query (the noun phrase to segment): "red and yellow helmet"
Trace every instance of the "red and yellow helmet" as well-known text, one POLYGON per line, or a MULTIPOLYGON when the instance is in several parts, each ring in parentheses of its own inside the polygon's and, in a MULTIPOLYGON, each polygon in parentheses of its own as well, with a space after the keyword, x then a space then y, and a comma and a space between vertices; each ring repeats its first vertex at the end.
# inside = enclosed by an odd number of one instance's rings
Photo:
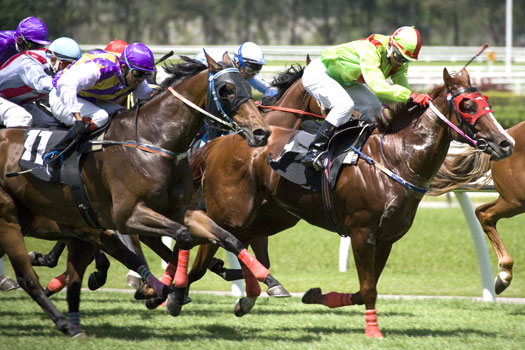
POLYGON ((405 26, 398 29, 391 35, 390 40, 390 44, 398 49, 401 54, 409 61, 414 61, 418 59, 418 55, 421 47, 421 37, 419 31, 413 27, 405 26))

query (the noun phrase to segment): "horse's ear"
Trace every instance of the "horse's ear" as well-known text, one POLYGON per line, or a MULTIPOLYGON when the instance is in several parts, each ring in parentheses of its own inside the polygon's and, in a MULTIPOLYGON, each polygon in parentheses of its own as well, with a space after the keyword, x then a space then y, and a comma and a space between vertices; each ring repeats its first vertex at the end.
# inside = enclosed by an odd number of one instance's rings
POLYGON ((453 90, 453 89, 455 85, 453 79, 446 68, 444 68, 443 71, 443 79, 445 83, 445 86, 448 91, 453 90))
POLYGON ((468 83, 468 85, 471 85, 470 78, 470 76, 465 67, 464 67, 459 71, 458 75, 468 83))
POLYGON ((221 70, 222 70, 222 68, 210 55, 209 56, 205 50, 204 49, 204 53, 208 64, 208 68, 210 72, 215 73, 216 73, 221 70))
POLYGON ((310 54, 307 54, 306 59, 306 65, 309 65, 311 61, 311 59, 309 55, 310 54))
POLYGON ((230 66, 233 66, 233 64, 229 55, 226 51, 225 51, 223 55, 222 60, 223 62, 230 66))

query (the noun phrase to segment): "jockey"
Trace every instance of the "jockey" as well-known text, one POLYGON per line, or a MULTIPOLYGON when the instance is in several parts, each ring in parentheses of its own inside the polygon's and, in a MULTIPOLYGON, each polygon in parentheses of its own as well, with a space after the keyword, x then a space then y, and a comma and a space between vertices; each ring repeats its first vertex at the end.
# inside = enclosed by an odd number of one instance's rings
POLYGON ((0 70, 0 122, 7 127, 26 127, 31 126, 33 122, 41 126, 45 126, 47 120, 51 119, 45 112, 38 108, 34 102, 49 94, 53 87, 52 82, 52 74, 80 56, 80 48, 74 40, 67 38, 61 38, 54 41, 51 45, 55 51, 50 51, 44 48, 25 51, 14 56, 4 63, 0 70))
POLYGON ((0 31, 0 65, 2 65, 10 58, 18 53, 28 50, 38 49, 50 44, 48 37, 48 31, 46 26, 39 18, 31 16, 24 19, 20 22, 16 30, 0 31))
POLYGON ((51 154, 77 143, 87 133, 108 124, 109 116, 123 107, 118 103, 126 98, 129 93, 134 92, 138 98, 144 99, 149 98, 153 91, 144 79, 152 73, 156 71, 153 54, 147 46, 141 43, 133 43, 125 48, 120 58, 114 54, 99 50, 86 53, 78 60, 56 75, 53 80, 54 87, 49 96, 50 107, 55 117, 67 126, 73 126, 68 133, 51 154))
POLYGON ((349 120, 354 108, 360 112, 364 120, 375 122, 381 114, 382 105, 380 100, 388 102, 413 102, 422 106, 428 106, 430 99, 429 95, 414 93, 407 82, 408 63, 417 60, 421 45, 420 33, 413 27, 406 26, 398 29, 390 36, 374 34, 364 39, 354 41, 325 49, 322 53, 320 58, 314 60, 305 68, 302 80, 305 89, 326 108, 331 109, 323 122, 302 161, 307 166, 313 166, 318 169, 323 168, 321 157, 328 143, 336 128, 349 120), (386 79, 391 77, 393 84, 389 84, 386 79))
MULTIPOLYGON (((261 48, 253 42, 246 42, 238 47, 233 57, 233 65, 238 68, 241 74, 253 88, 264 94, 264 96, 273 96, 277 94, 277 90, 268 83, 260 74, 263 65, 267 63, 261 48)), ((196 54, 195 59, 207 65, 206 58, 204 54, 204 50, 217 62, 222 61, 223 55, 227 50, 212 48, 210 49, 203 49, 196 54)))
POLYGON ((129 44, 126 42, 122 40, 117 39, 114 39, 105 47, 104 51, 106 51, 117 55, 120 56, 124 50, 129 44))

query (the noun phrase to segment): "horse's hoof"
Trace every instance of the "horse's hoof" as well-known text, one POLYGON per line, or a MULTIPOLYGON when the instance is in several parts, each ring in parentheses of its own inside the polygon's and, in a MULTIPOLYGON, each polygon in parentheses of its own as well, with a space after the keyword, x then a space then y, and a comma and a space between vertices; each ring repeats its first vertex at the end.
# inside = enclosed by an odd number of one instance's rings
POLYGON ((276 285, 278 286, 275 286, 268 288, 267 293, 270 297, 275 297, 280 298, 289 297, 291 296, 289 292, 281 285, 276 285))
POLYGON ((183 305, 178 302, 174 293, 170 293, 172 294, 169 294, 166 303, 166 308, 170 314, 171 315, 175 317, 179 316, 181 312, 182 308, 183 305))
POLYGON ((322 292, 321 288, 311 288, 303 295, 302 299, 302 303, 307 304, 321 304, 323 303, 323 299, 322 292))
POLYGON ((84 339, 88 338, 88 335, 83 331, 81 332, 80 332, 72 336, 71 338, 76 339, 84 339))
POLYGON ((502 293, 506 288, 510 286, 510 281, 501 278, 500 274, 497 275, 495 279, 495 293, 498 294, 502 293))
POLYGON ((162 298, 157 297, 153 298, 150 298, 146 300, 145 304, 147 308, 147 309, 151 310, 155 309, 163 303, 165 302, 166 298, 162 298))
POLYGON ((95 272, 91 273, 88 279, 88 287, 91 291, 95 291, 101 287, 106 283, 107 275, 103 275, 103 274, 98 272, 95 272))
POLYGON ((135 292, 134 297, 137 300, 143 300, 157 297, 157 294, 156 294, 154 289, 150 287, 147 283, 143 283, 135 292))
POLYGON ((39 252, 29 252, 28 254, 30 259, 31 265, 34 266, 44 266, 43 261, 43 255, 39 252))
POLYGON ((7 276, 0 276, 0 291, 4 291, 4 292, 12 290, 19 288, 19 287, 18 283, 11 278, 7 276))
POLYGON ((240 317, 241 317, 249 313, 255 304, 257 297, 244 297, 237 300, 234 307, 234 312, 235 316, 240 317))

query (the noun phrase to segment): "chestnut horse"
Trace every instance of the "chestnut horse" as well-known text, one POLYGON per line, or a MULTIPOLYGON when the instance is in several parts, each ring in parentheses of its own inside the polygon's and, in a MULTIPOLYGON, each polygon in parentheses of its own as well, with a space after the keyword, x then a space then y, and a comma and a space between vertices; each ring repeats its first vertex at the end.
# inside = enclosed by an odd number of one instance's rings
MULTIPOLYGON (((88 241, 75 240, 79 245, 68 254, 73 261, 67 267, 81 267, 83 260, 91 261, 93 249, 81 249, 82 244, 96 244, 131 269, 139 272, 154 288, 157 294, 166 296, 171 290, 156 279, 138 257, 123 245, 111 230, 117 230, 123 234, 135 234, 154 237, 171 236, 185 252, 200 240, 216 240, 222 242, 226 248, 238 254, 246 251, 232 235, 221 229, 200 210, 189 210, 187 205, 192 194, 191 175, 186 153, 189 144, 203 123, 203 115, 199 109, 187 107, 192 104, 201 110, 206 104, 207 92, 221 75, 223 79, 221 85, 213 87, 222 108, 231 109, 232 120, 224 113, 218 122, 228 125, 247 139, 250 146, 264 146, 271 131, 262 120, 253 100, 241 93, 245 89, 238 70, 231 68, 225 69, 207 56, 209 67, 188 58, 174 70, 169 83, 173 86, 159 93, 138 110, 121 113, 113 118, 104 136, 103 151, 89 153, 84 157, 82 173, 85 180, 85 187, 99 225, 108 230, 94 229, 85 221, 66 186, 55 183, 45 183, 31 176, 9 177, 5 175, 20 171, 18 161, 24 149, 24 129, 5 129, 0 131, 0 166, 2 170, 0 180, 0 206, 2 214, 0 218, 0 256, 6 252, 12 263, 19 283, 51 318, 59 330, 72 336, 84 335, 78 322, 73 322, 60 313, 46 296, 31 265, 22 233, 30 233, 34 236, 61 238, 65 234, 88 241)), ((263 283, 278 285, 277 281, 248 254, 243 253, 244 257, 263 283)), ((70 278, 82 278, 81 268, 70 274, 70 278)), ((79 282, 76 286, 76 304, 81 287, 79 282)))
POLYGON ((499 272, 495 280, 495 291, 498 295, 509 286, 513 277, 512 273, 513 261, 496 229, 497 222, 503 218, 509 218, 525 212, 525 177, 522 173, 525 168, 525 143, 520 135, 525 135, 525 122, 522 122, 506 130, 516 141, 513 153, 510 157, 500 161, 491 161, 488 155, 475 150, 469 149, 462 153, 448 157, 432 182, 430 195, 438 195, 472 183, 480 179, 490 171, 480 184, 482 186, 492 180, 499 195, 496 200, 479 206, 475 211, 483 229, 489 239, 498 259, 499 272))
MULTIPOLYGON (((511 155, 514 141, 499 125, 490 111, 486 112, 473 123, 469 118, 476 114, 479 102, 469 97, 474 89, 465 68, 451 77, 445 68, 443 74, 445 84, 432 90, 433 108, 408 112, 404 104, 396 105, 391 129, 385 134, 373 133, 361 151, 372 159, 362 160, 355 166, 343 166, 333 192, 333 201, 340 234, 352 237, 352 248, 361 288, 355 294, 338 294, 339 305, 365 304, 365 334, 370 337, 383 337, 377 325, 376 306, 377 282, 389 256, 393 243, 400 239, 410 228, 420 201, 446 156, 451 139, 459 140, 461 131, 470 135, 470 142, 478 144, 494 159, 501 159, 511 155), (454 101, 462 100, 460 106, 449 103, 447 96, 454 96, 454 101), (381 158, 386 166, 377 163, 381 158), (451 131, 448 124, 459 131, 451 131)), ((267 165, 267 157, 279 155, 295 130, 274 127, 267 146, 253 149, 237 144, 232 136, 218 138, 193 154, 190 160, 196 186, 200 186, 207 213, 218 225, 234 233, 245 245, 261 236, 270 236, 293 226, 301 219, 320 227, 334 231, 322 212, 323 201, 321 193, 308 191, 281 177, 267 165)), ((237 301, 236 315, 241 316, 251 308, 260 291, 249 271, 243 268, 247 286, 247 297, 237 301)), ((324 299, 310 295, 308 302, 321 304, 324 299)))

